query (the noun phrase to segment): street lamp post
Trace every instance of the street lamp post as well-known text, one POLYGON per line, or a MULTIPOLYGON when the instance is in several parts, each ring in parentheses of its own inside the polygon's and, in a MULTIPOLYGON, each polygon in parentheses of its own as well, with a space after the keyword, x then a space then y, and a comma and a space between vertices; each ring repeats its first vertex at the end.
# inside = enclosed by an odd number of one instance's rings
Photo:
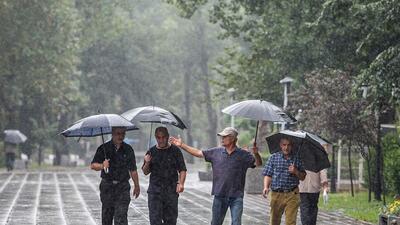
MULTIPOLYGON (((236 90, 234 88, 230 88, 226 91, 229 93, 230 100, 230 104, 232 105, 234 101, 234 95, 236 90)), ((235 126, 234 117, 235 116, 231 115, 231 124, 230 126, 234 128, 235 126)))
MULTIPOLYGON (((294 80, 293 78, 289 77, 285 77, 284 79, 280 80, 280 83, 284 85, 284 95, 283 110, 286 110, 288 103, 288 94, 290 90, 290 85, 294 80)), ((283 122, 281 128, 282 131, 283 129, 284 131, 286 122, 283 122)))

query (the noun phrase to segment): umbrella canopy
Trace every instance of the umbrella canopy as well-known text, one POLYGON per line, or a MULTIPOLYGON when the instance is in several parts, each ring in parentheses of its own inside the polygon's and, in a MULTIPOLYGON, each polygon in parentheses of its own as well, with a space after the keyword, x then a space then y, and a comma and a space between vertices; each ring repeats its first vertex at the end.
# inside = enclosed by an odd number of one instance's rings
POLYGON ((285 137, 291 139, 293 143, 292 150, 294 154, 298 154, 302 162, 305 169, 315 172, 318 172, 323 169, 330 167, 330 163, 328 157, 328 155, 323 146, 325 144, 329 144, 328 141, 314 134, 300 130, 298 131, 283 130, 266 138, 269 148, 271 154, 280 151, 280 140, 285 137))
POLYGON ((222 112, 233 116, 239 116, 255 120, 257 120, 256 132, 254 140, 254 146, 256 146, 259 121, 280 122, 293 123, 297 120, 287 114, 281 109, 277 106, 267 101, 261 100, 246 100, 234 104, 227 107, 222 110, 222 112))
POLYGON ((112 131, 112 127, 125 127, 129 130, 137 130, 138 128, 131 122, 120 116, 116 114, 99 114, 84 118, 76 122, 70 127, 61 133, 64 137, 90 137, 99 136, 105 134, 110 134, 112 131))
POLYGON ((4 141, 10 143, 17 144, 25 142, 27 139, 27 137, 22 133, 18 130, 4 130, 5 136, 5 137, 4 141))
POLYGON ((285 122, 292 123, 297 121, 288 115, 281 109, 277 106, 267 101, 261 100, 244 100, 246 101, 239 102, 229 106, 223 109, 222 112, 231 115, 235 116, 239 116, 255 120, 258 120, 274 122, 285 122))
POLYGON ((154 123, 169 124, 177 127, 181 129, 185 129, 187 128, 186 126, 180 118, 175 114, 174 113, 159 107, 153 106, 147 106, 143 107, 140 107, 129 110, 120 115, 128 120, 136 122, 145 122, 154 123))

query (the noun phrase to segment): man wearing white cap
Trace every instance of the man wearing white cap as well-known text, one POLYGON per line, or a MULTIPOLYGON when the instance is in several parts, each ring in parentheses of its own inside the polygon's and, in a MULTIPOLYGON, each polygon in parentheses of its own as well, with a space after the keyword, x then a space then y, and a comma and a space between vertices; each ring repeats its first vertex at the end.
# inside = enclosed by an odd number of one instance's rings
POLYGON ((196 148, 187 145, 179 138, 171 137, 169 142, 181 148, 192 155, 200 158, 204 158, 207 162, 211 162, 212 166, 213 176, 212 195, 214 195, 212 210, 212 225, 222 225, 228 208, 230 208, 232 221, 232 225, 240 225, 243 208, 243 201, 246 173, 248 168, 253 168, 262 164, 260 156, 256 147, 253 148, 254 156, 249 152, 240 148, 236 145, 237 141, 238 131, 234 128, 228 127, 216 135, 221 136, 221 147, 216 147, 202 151, 196 148))

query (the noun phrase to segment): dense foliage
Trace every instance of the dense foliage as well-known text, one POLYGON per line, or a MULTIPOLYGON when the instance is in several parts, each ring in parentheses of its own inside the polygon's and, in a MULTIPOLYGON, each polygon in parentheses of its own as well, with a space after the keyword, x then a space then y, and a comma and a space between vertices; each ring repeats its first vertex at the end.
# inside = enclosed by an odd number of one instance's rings
MULTIPOLYGON (((73 141, 56 135, 77 119, 99 113, 121 113, 132 108, 147 105, 155 105, 167 108, 178 114, 191 128, 186 134, 193 133, 199 146, 208 146, 216 142, 217 122, 215 105, 213 101, 213 90, 208 86, 208 81, 215 75, 207 70, 219 54, 222 54, 223 42, 216 40, 218 27, 201 17, 190 19, 181 18, 175 8, 165 2, 134 0, 120 2, 112 1, 68 1, 18 1, 0 0, 0 7, 0 83, 0 130, 9 129, 18 129, 28 136, 28 141, 20 146, 22 151, 31 156, 36 156, 38 152, 53 150, 56 157, 56 164, 60 163, 60 156, 71 151, 84 154, 73 141), (213 127, 207 126, 207 121, 212 121, 213 127), (213 134, 213 140, 208 140, 209 133, 213 134), (187 83, 185 77, 191 78, 187 83), (193 118, 197 119, 190 123, 193 118)), ((139 148, 145 148, 148 137, 146 125, 141 137, 142 144, 139 148)))
MULTIPOLYGON (((250 1, 236 0, 214 0, 210 20, 222 28, 221 38, 236 40, 237 45, 227 50, 227 56, 221 59, 216 69, 225 79, 216 83, 223 87, 236 87, 243 98, 263 98, 277 103, 281 102, 279 80, 286 76, 297 78, 296 86, 302 86, 308 82, 318 82, 321 77, 330 75, 339 71, 349 77, 347 85, 337 87, 330 90, 338 93, 328 93, 336 97, 341 94, 347 94, 342 104, 356 103, 354 107, 341 108, 334 105, 341 100, 334 98, 324 98, 324 102, 318 102, 318 97, 303 100, 297 105, 290 103, 294 109, 312 110, 304 114, 316 116, 307 120, 310 129, 316 130, 329 129, 325 132, 328 138, 336 141, 340 138, 349 140, 356 138, 358 143, 361 139, 348 134, 359 127, 373 128, 366 134, 373 139, 364 138, 364 143, 356 144, 368 146, 373 144, 376 152, 376 171, 374 183, 375 198, 380 200, 382 191, 383 161, 380 126, 382 122, 382 114, 399 103, 400 77, 400 54, 398 41, 400 37, 400 3, 395 0, 330 0, 289 2, 273 0, 269 1, 261 0, 250 1), (334 110, 331 115, 340 117, 337 124, 325 120, 327 107, 334 110), (356 94, 361 86, 368 86, 368 95, 365 101, 356 100, 361 97, 356 94), (363 109, 360 113, 345 115, 350 111, 355 112, 363 109), (362 123, 361 118, 367 119, 367 124, 362 123), (312 107, 304 108, 304 104, 312 107), (353 127, 348 131, 348 125, 353 127)), ((190 0, 183 4, 179 1, 172 1, 188 16, 204 1, 190 0), (193 6, 187 11, 189 5, 193 6)), ((321 87, 321 90, 328 90, 330 86, 321 87)), ((331 81, 324 85, 334 85, 331 81)), ((323 83, 330 79, 323 79, 323 83)))
POLYGON ((282 86, 278 81, 287 76, 295 78, 293 95, 289 99, 289 106, 294 114, 299 109, 303 110, 301 127, 323 134, 333 141, 343 140, 347 145, 355 145, 360 149, 373 146, 375 156, 374 183, 375 198, 381 200, 385 156, 382 150, 380 126, 385 112, 392 110, 398 106, 400 94, 400 7, 398 0, 319 0, 315 1, 241 0, 183 0, 146 1, 142 0, 114 1, 97 0, 23 1, 0 0, 0 129, 17 128, 29 136, 29 141, 23 145, 23 151, 30 155, 44 148, 52 148, 59 159, 61 155, 73 150, 57 133, 79 118, 100 112, 105 113, 120 113, 134 107, 152 104, 168 108, 182 116, 190 128, 185 134, 188 142, 202 146, 216 145, 215 131, 225 122, 220 115, 219 109, 229 104, 227 89, 235 88, 234 100, 261 98, 282 105, 282 86), (359 93, 362 86, 368 86, 368 93, 363 99, 359 93))

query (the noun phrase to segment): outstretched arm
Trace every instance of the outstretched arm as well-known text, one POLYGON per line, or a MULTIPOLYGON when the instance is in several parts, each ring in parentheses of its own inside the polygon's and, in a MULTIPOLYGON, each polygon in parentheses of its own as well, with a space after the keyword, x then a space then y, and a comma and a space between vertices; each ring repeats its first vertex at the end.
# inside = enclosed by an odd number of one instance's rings
POLYGON ((170 137, 169 141, 170 141, 171 144, 175 145, 180 148, 184 150, 190 154, 196 157, 203 158, 204 158, 203 152, 202 151, 198 149, 185 144, 181 139, 181 138, 170 137))

